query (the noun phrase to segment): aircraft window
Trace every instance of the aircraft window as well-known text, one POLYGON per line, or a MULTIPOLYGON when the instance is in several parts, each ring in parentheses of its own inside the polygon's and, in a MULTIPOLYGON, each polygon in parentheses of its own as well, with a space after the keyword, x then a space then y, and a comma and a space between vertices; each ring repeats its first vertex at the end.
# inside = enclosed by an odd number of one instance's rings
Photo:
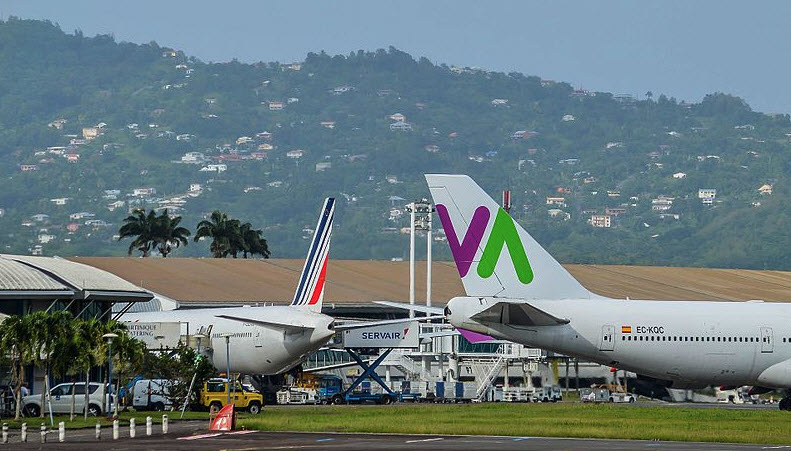
POLYGON ((706 337, 706 340, 707 342, 712 340, 709 340, 712 338, 710 337, 706 337))
POLYGON ((742 337, 739 337, 739 342, 742 342, 742 337))
POLYGON ((651 336, 651 341, 654 341, 655 339, 655 337, 653 336, 651 336))
POLYGON ((684 337, 684 341, 688 341, 689 339, 689 337, 684 337))
POLYGON ((668 337, 662 336, 662 341, 666 341, 666 338, 668 337))
POLYGON ((782 340, 785 344, 786 341, 786 339, 784 336, 782 340))
POLYGON ((695 341, 698 342, 696 341, 700 341, 700 337, 695 337, 695 341))

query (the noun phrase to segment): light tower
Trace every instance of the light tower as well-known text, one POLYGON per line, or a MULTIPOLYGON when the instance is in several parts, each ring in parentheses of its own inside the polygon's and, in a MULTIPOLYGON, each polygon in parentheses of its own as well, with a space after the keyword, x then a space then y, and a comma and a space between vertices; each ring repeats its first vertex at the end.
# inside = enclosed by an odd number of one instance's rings
MULTIPOLYGON (((424 198, 419 201, 410 203, 406 206, 406 210, 410 213, 410 287, 409 300, 411 305, 415 305, 415 230, 423 230, 427 232, 427 295, 426 302, 428 306, 431 306, 431 287, 432 237, 432 214, 435 210, 433 205, 424 198)), ((414 310, 410 310, 410 318, 414 318, 414 310)))

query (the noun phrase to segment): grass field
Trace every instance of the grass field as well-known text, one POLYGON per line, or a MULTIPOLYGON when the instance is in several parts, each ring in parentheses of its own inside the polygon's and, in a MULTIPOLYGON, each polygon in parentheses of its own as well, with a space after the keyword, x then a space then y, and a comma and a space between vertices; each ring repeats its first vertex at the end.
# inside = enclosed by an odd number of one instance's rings
POLYGON ((698 409, 669 407, 641 407, 609 405, 556 404, 488 404, 455 405, 336 406, 264 409, 259 416, 240 416, 239 426, 249 429, 272 431, 293 431, 484 435, 566 437, 614 439, 626 439, 781 444, 791 444, 791 414, 777 410, 698 409))

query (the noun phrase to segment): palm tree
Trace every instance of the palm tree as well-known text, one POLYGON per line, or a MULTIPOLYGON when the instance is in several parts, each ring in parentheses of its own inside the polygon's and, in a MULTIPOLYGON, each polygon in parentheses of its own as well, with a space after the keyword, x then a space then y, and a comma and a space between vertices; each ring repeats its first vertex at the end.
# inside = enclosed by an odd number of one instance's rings
POLYGON ((40 410, 39 414, 40 418, 44 418, 45 414, 44 407, 47 394, 49 390, 49 384, 50 374, 52 370, 53 354, 56 350, 59 351, 58 345, 62 344, 64 340, 72 334, 71 323, 72 325, 72 316, 70 312, 64 311, 60 311, 49 314, 43 311, 38 311, 29 315, 29 319, 32 327, 34 336, 35 352, 34 356, 37 364, 44 368, 44 389, 41 394, 40 410))
POLYGON ((248 254, 253 255, 258 254, 265 258, 269 258, 270 254, 266 239, 264 239, 262 230, 253 229, 251 223, 245 223, 240 226, 239 230, 242 244, 243 258, 248 258, 248 254))
POLYGON ((189 243, 187 238, 191 235, 190 231, 184 227, 179 226, 182 216, 169 216, 166 208, 156 219, 153 230, 152 238, 158 245, 157 249, 162 256, 166 258, 172 249, 171 245, 178 247, 183 244, 185 246, 189 243))
POLYGON ((12 369, 11 380, 15 385, 14 389, 15 395, 15 419, 19 421, 21 414, 21 389, 25 376, 25 367, 34 360, 34 338, 29 315, 16 315, 6 318, 0 325, 0 345, 3 355, 9 355, 12 362, 12 369))
MULTIPOLYGON (((139 372, 142 367, 146 352, 146 347, 145 343, 132 337, 127 333, 120 333, 117 339, 113 340, 114 360, 113 366, 117 370, 119 387, 124 378, 124 374, 139 372)), ((115 400, 117 405, 120 400, 115 400)))
POLYGON ((85 388, 84 392, 85 398, 84 403, 85 407, 84 412, 84 419, 87 421, 89 400, 90 396, 89 391, 90 370, 94 367, 98 366, 106 362, 106 344, 102 337, 105 331, 103 322, 95 318, 85 320, 78 321, 76 328, 75 339, 78 348, 82 350, 78 355, 74 363, 80 370, 85 372, 85 388))
POLYGON ((147 257, 152 247, 156 246, 155 234, 154 232, 158 219, 154 210, 151 210, 147 215, 144 209, 134 209, 132 214, 123 220, 124 224, 119 230, 119 241, 127 237, 135 237, 129 246, 128 253, 130 256, 135 249, 141 252, 143 257, 147 257))
POLYGON ((225 213, 215 210, 211 215, 209 220, 200 221, 197 225, 194 241, 197 241, 205 237, 212 238, 212 242, 210 248, 214 258, 224 258, 230 253, 234 256, 241 248, 234 245, 234 241, 238 240, 239 220, 231 219, 225 213))

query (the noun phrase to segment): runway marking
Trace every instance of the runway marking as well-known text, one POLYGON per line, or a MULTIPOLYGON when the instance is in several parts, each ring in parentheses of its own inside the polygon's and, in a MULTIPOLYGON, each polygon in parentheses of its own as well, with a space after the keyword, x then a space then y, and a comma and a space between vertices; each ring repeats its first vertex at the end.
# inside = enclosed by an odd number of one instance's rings
POLYGON ((405 441, 405 443, 412 443, 427 442, 440 441, 445 439, 441 437, 437 437, 439 438, 435 438, 423 439, 413 440, 405 441))
POLYGON ((210 433, 208 434, 203 434, 190 436, 180 437, 176 439, 178 440, 196 440, 200 439, 216 437, 224 434, 220 433, 210 433))
POLYGON ((319 442, 323 442, 332 441, 335 439, 331 438, 325 438, 321 439, 318 439, 315 441, 319 442))
POLYGON ((777 446, 766 446, 761 449, 782 449, 791 448, 791 446, 787 445, 781 445, 777 446))
POLYGON ((528 440, 532 438, 533 437, 518 437, 511 440, 514 441, 519 441, 528 440))

